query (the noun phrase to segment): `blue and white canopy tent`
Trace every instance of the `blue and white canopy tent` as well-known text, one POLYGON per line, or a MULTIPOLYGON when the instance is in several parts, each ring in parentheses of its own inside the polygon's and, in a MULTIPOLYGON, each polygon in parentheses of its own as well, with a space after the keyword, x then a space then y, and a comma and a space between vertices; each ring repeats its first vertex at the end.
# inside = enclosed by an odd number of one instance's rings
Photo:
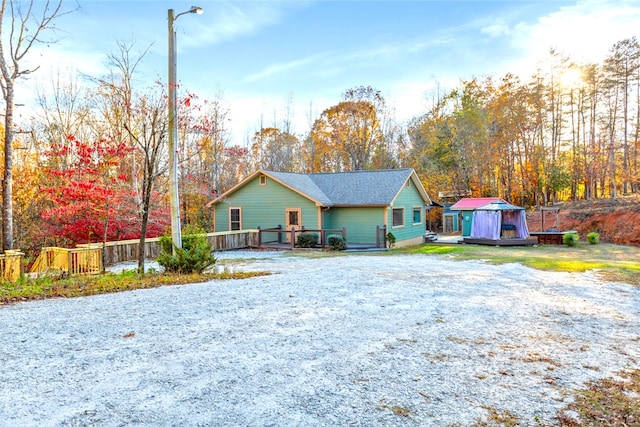
POLYGON ((477 208, 473 211, 473 222, 470 237, 484 239, 499 240, 507 230, 510 238, 525 239, 529 237, 529 232, 526 221, 526 213, 524 208, 513 205, 503 200, 497 200, 477 208))

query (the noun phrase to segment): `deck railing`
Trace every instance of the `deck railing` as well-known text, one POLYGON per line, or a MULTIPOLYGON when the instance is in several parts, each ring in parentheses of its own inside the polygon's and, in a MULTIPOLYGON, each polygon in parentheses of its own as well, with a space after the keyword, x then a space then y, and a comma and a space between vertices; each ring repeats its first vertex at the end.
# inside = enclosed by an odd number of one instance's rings
POLYGON ((2 279, 11 282, 15 282, 20 278, 21 272, 21 260, 25 253, 15 250, 7 250, 2 254, 0 254, 0 275, 2 279))
POLYGON ((322 248, 325 248, 327 244, 327 238, 331 235, 340 235, 346 242, 346 228, 338 229, 310 229, 304 228, 298 229, 294 228, 287 230, 280 225, 275 227, 262 229, 258 229, 258 245, 278 245, 287 246, 293 249, 297 242, 297 236, 304 233, 317 233, 319 237, 318 245, 322 248))
MULTIPOLYGON (((258 238, 258 230, 239 230, 241 231, 218 232, 206 234, 208 240, 211 244, 214 251, 220 251, 242 249, 259 247, 258 238)), ((139 239, 110 242, 104 243, 104 259, 105 265, 112 265, 117 263, 138 260, 140 243, 139 239)), ((159 238, 146 238, 144 250, 145 259, 154 259, 158 257, 160 253, 159 238)), ((90 244, 94 247, 98 246, 102 248, 103 244, 90 244)), ((77 245, 80 247, 85 245, 77 245)))
POLYGON ((102 257, 101 247, 94 246, 90 246, 68 249, 69 248, 47 247, 43 248, 31 268, 31 273, 37 275, 48 274, 53 272, 70 275, 87 274, 98 274, 103 272, 102 257))
MULTIPOLYGON (((97 274, 104 271, 103 260, 105 265, 112 265, 117 263, 137 260, 140 246, 140 240, 128 240, 102 243, 80 244, 71 249, 66 248, 50 247, 43 248, 40 254, 31 267, 31 273, 38 275, 56 273, 71 275, 82 274, 97 274)), ((230 232, 208 233, 207 238, 211 244, 214 251, 218 251, 259 247, 258 238, 258 230, 243 230, 230 232)), ((145 259, 157 258, 160 252, 159 238, 150 238, 145 240, 145 259)), ((0 254, 0 269, 5 272, 3 261, 5 256, 0 254)))

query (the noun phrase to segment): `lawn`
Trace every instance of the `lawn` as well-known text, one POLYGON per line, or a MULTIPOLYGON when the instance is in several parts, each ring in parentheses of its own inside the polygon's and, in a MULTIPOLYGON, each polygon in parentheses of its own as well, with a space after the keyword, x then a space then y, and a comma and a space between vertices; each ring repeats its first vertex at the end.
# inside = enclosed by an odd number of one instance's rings
POLYGON ((391 252, 400 253, 415 253, 439 255, 446 255, 458 260, 484 260, 493 264, 518 263, 534 268, 542 270, 570 272, 582 272, 593 269, 603 280, 620 282, 640 286, 640 248, 632 246, 626 246, 602 243, 594 245, 582 243, 574 247, 553 245, 497 247, 491 246, 456 244, 443 244, 436 243, 415 247, 397 249, 391 252))

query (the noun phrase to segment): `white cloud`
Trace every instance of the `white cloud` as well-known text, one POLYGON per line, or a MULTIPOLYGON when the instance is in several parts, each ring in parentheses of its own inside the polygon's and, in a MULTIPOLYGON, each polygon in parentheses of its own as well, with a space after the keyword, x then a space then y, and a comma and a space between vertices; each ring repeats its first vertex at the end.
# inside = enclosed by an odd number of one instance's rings
POLYGON ((533 71, 536 63, 547 57, 549 52, 552 48, 578 62, 601 62, 607 54, 609 50, 616 42, 638 34, 638 22, 640 22, 640 9, 637 1, 595 1, 588 0, 577 2, 575 6, 563 7, 558 11, 538 19, 536 23, 532 25, 521 23, 515 26, 513 30, 513 43, 515 47, 522 50, 523 54, 520 64, 519 69, 533 71))
POLYGON ((495 37, 506 36, 510 34, 510 30, 508 25, 503 23, 499 23, 497 24, 493 24, 485 27, 481 29, 481 33, 489 35, 491 37, 495 37))
POLYGON ((325 54, 316 54, 303 58, 283 63, 278 63, 272 64, 257 72, 250 75, 245 78, 245 81, 252 82, 264 79, 274 75, 286 73, 291 73, 292 71, 301 67, 313 64, 325 57, 325 54))

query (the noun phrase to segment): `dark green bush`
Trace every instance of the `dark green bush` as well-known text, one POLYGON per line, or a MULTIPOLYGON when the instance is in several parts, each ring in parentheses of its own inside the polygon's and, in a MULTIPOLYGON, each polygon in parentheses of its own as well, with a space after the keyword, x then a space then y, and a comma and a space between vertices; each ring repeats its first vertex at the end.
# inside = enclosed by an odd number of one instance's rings
POLYGON ((303 248, 311 248, 315 247, 318 243, 318 237, 317 233, 301 233, 298 237, 297 242, 298 246, 302 247, 303 248))
POLYGON ((340 235, 329 235, 327 238, 327 243, 331 250, 345 250, 346 248, 346 240, 340 235))
POLYGON ((563 243, 569 246, 573 247, 577 246, 577 245, 579 241, 579 236, 577 232, 568 232, 563 235, 563 243))
POLYGON ((191 226, 187 226, 183 231, 182 240, 182 248, 176 248, 174 255, 171 235, 164 235, 159 239, 160 253, 156 261, 168 272, 187 274, 194 273, 200 273, 215 264, 216 259, 212 252, 212 248, 203 229, 191 226))
POLYGON ((392 248, 394 247, 396 242, 396 238, 394 234, 390 232, 386 234, 386 240, 390 248, 392 248))
POLYGON ((591 244, 598 244, 600 240, 600 236, 599 233, 595 232, 589 232, 587 236, 587 241, 591 244))

